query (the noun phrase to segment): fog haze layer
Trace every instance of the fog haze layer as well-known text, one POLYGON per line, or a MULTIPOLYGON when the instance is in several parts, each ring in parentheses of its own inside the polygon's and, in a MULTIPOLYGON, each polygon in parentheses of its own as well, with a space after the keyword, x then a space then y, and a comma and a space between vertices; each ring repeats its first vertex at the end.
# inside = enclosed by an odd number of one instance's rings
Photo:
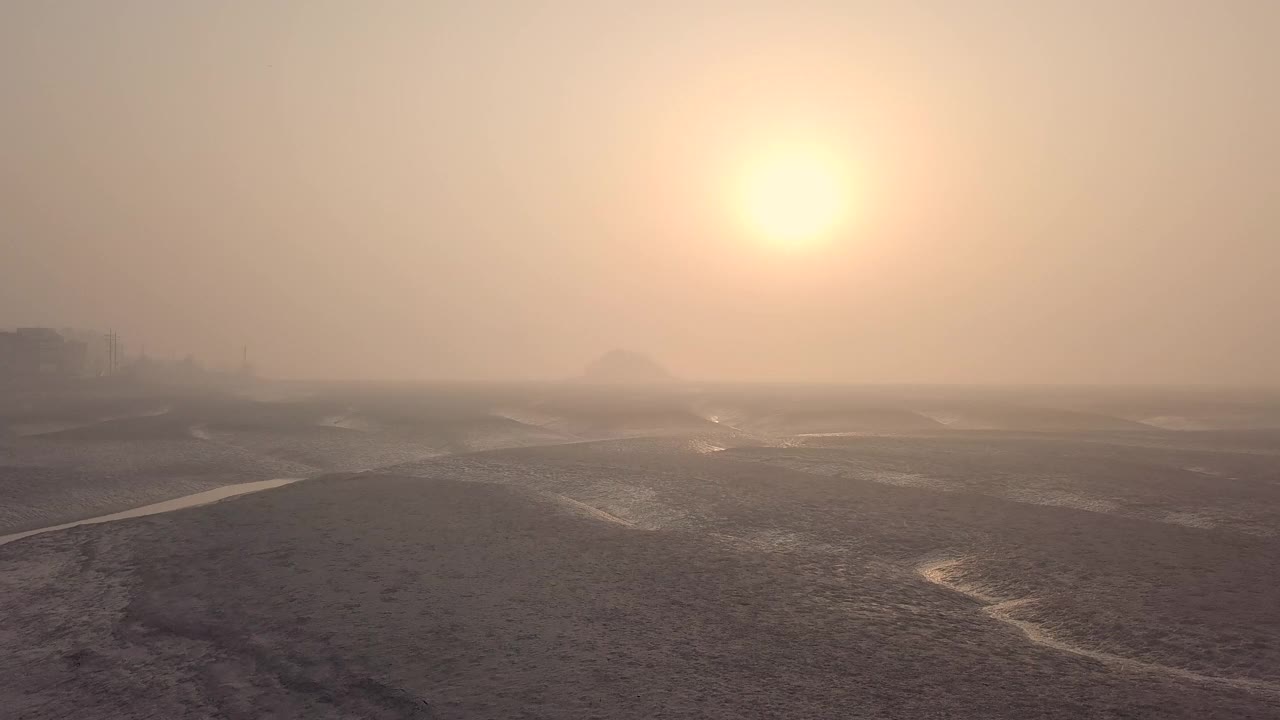
POLYGON ((262 372, 278 376, 382 379, 571 377, 590 359, 615 346, 647 352, 683 378, 876 382, 1278 382, 1280 297, 1280 84, 1274 83, 1280 5, 1261 2, 977 2, 627 3, 59 2, 18 1, 0 4, 0 324, 115 328, 132 347, 235 364, 245 344, 262 372), (750 237, 727 206, 726 195, 743 160, 782 137, 834 147, 853 178, 849 221, 825 243, 781 249, 750 237))

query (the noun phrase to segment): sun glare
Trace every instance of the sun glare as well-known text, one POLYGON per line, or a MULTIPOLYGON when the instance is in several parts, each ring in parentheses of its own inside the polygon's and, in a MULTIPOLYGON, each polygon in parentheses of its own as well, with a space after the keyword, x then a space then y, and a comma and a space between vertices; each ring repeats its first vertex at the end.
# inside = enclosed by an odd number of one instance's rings
POLYGON ((778 151, 759 159, 749 166, 741 180, 738 200, 743 217, 750 230, 771 242, 784 245, 796 245, 812 243, 827 237, 844 219, 848 202, 848 190, 834 158, 816 150, 804 148, 778 151))

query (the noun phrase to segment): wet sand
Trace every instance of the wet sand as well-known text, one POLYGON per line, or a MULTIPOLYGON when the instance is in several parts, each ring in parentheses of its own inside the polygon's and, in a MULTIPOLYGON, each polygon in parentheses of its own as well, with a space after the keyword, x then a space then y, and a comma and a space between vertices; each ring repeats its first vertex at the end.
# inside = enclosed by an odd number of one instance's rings
MULTIPOLYGON (((163 440, 256 463, 310 462, 312 479, 201 506, 48 532, 0 548, 0 671, 0 707, 16 718, 496 718, 1280 718, 1280 461, 1268 431, 964 431, 765 435, 744 414, 655 434, 642 431, 659 413, 603 418, 598 407, 538 405, 550 422, 493 423, 461 400, 457 424, 395 404, 365 406, 343 399, 282 407, 179 407, 165 416, 116 421, 53 440, 90 458, 133 457, 146 478, 162 474, 139 458, 163 440), (383 464, 369 473, 328 472, 354 464, 345 453, 373 435, 361 458, 383 464), (360 430, 316 424, 338 415, 358 418, 360 430)), ((31 459, 46 437, 11 439, 9 447, 31 459)), ((94 484, 88 477, 62 486, 77 494, 94 484)))
MULTIPOLYGON (((927 511, 903 488, 854 494, 864 521, 876 516, 885 527, 863 535, 851 525, 797 542, 784 537, 805 535, 785 517, 816 497, 806 490, 796 502, 760 509, 777 533, 770 542, 751 524, 733 523, 714 532, 642 529, 574 511, 548 497, 506 485, 406 476, 356 476, 322 479, 180 512, 36 537, 0 550, 0 604, 8 646, 21 649, 2 661, 0 691, 16 717, 51 717, 76 707, 80 717, 713 717, 1241 718, 1278 716, 1280 703, 1268 694, 1125 668, 1044 645, 982 612, 975 602, 921 578, 907 559, 925 547, 952 548, 973 543, 958 532, 980 507, 927 511), (912 517, 925 527, 902 527, 912 517)), ((1044 519, 1030 516, 1018 523, 1024 532, 1044 519)))

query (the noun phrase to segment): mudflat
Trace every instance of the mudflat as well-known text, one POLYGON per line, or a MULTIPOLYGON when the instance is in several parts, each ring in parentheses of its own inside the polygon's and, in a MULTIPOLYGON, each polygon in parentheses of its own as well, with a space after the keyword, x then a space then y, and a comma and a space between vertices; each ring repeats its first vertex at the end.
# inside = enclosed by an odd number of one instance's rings
MULTIPOLYGON (((251 428, 203 417, 206 436, 262 462, 331 457, 314 449, 332 431, 345 444, 373 434, 387 451, 384 464, 368 471, 317 470, 310 479, 210 505, 23 538, 0 548, 1 705, 11 717, 672 718, 1280 718, 1280 458, 1266 430, 1173 431, 1162 429, 928 430, 894 431, 847 433, 786 432, 782 413, 658 412, 577 413, 544 403, 507 422, 461 412, 448 451, 410 452, 414 438, 450 427, 446 420, 414 423, 370 411, 346 413, 348 428, 318 428, 309 411, 251 428), (517 445, 468 451, 463 442, 517 445), (497 429, 503 440, 473 440, 497 429)), ((825 427, 849 421, 824 410, 825 427)))

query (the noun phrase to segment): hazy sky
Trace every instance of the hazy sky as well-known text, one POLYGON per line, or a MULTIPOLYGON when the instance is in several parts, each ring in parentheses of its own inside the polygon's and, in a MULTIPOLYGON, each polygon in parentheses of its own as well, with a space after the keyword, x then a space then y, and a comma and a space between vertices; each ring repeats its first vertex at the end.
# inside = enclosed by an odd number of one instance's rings
POLYGON ((132 346, 231 363, 244 343, 266 373, 312 377, 564 377, 612 346, 647 351, 685 377, 948 382, 1280 382, 1280 2, 1187 0, 724 2, 379 2, 375 0, 5 0, 0 3, 0 325, 115 327, 132 346), (780 247, 751 234, 729 200, 738 175, 762 148, 795 141, 827 149, 849 177, 849 217, 832 237, 803 247, 780 247))

